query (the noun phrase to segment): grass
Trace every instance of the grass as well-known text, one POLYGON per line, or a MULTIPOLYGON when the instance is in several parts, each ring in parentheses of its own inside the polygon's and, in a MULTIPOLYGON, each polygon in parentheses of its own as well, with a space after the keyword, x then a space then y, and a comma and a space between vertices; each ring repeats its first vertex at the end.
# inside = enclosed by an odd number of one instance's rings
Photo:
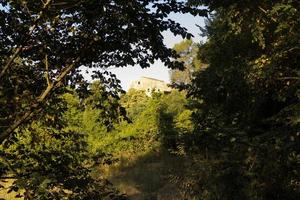
POLYGON ((177 156, 172 155, 165 150, 162 150, 157 152, 153 151, 145 155, 123 155, 119 163, 105 167, 101 169, 107 179, 111 181, 118 190, 128 195, 130 199, 135 200, 182 200, 184 198, 180 192, 179 186, 176 182, 172 182, 172 175, 177 174, 181 174, 184 169, 184 163, 182 159, 177 156))

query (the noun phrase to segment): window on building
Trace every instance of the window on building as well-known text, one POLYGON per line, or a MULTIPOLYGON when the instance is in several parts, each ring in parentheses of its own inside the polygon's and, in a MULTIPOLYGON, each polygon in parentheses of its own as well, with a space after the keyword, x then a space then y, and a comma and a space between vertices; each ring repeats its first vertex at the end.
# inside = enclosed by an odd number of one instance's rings
POLYGON ((140 81, 136 82, 139 84, 137 85, 140 85, 140 81))

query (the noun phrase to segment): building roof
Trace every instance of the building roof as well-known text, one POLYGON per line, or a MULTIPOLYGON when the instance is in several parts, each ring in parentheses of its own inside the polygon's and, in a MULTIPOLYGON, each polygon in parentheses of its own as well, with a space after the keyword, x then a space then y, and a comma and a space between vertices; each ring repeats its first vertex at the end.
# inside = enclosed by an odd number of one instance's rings
POLYGON ((165 81, 161 80, 149 77, 142 76, 141 78, 143 78, 157 81, 163 82, 165 81))

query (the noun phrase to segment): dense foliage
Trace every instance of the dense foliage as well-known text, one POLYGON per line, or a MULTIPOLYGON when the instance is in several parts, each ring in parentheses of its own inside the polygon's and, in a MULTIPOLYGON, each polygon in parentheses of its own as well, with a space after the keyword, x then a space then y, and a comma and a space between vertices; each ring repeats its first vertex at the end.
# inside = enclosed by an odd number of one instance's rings
MULTIPOLYGON (((265 200, 300 199, 300 131, 300 71, 299 67, 300 53, 300 5, 297 0, 245 1, 190 0, 188 5, 183 1, 164 0, 100 1, 77 0, 65 1, 2 1, 0 5, 0 173, 1 187, 14 196, 27 199, 128 199, 120 193, 105 178, 104 167, 120 166, 126 158, 132 168, 141 160, 152 164, 149 169, 157 169, 171 160, 175 166, 167 165, 168 169, 158 170, 160 178, 155 181, 156 172, 140 177, 145 182, 149 181, 154 189, 149 189, 150 193, 161 188, 161 193, 175 193, 178 199, 228 200, 234 199, 265 200), (172 69, 170 75, 173 83, 185 86, 186 91, 172 90, 169 94, 153 93, 150 98, 142 91, 130 90, 124 95, 116 76, 106 71, 108 67, 123 67, 137 64, 145 68, 158 59, 172 69), (163 43, 162 31, 168 30, 185 38, 190 38, 190 34, 177 23, 167 18, 171 12, 176 12, 206 15, 206 10, 197 10, 198 6, 205 6, 210 12, 205 26, 201 30, 207 41, 201 45, 189 40, 184 40, 172 49, 167 48, 163 43), (98 80, 89 85, 84 79, 81 71, 90 68, 94 70, 92 77, 98 80), (151 159, 157 159, 161 156, 165 156, 162 162, 151 163, 151 159)), ((158 195, 149 194, 148 199, 159 199, 158 195)), ((147 168, 142 168, 142 172, 146 173, 147 168)))
MULTIPOLYGON (((144 91, 139 91, 132 89, 121 97, 120 104, 125 108, 126 108, 128 119, 115 124, 114 129, 109 131, 104 135, 100 136, 98 140, 94 140, 94 147, 103 153, 118 159, 123 155, 137 157, 139 154, 144 155, 152 151, 159 152, 161 148, 172 150, 176 150, 180 135, 179 132, 184 135, 184 130, 188 130, 191 132, 193 127, 190 120, 191 114, 185 106, 187 103, 184 93, 175 90, 168 94, 155 93, 150 97, 146 95, 144 91)), ((98 127, 95 123, 91 127, 98 127)))
POLYGON ((182 62, 184 65, 184 69, 174 69, 170 70, 170 79, 171 83, 179 85, 186 84, 190 84, 192 79, 193 79, 193 74, 203 68, 205 68, 205 66, 200 60, 198 57, 198 44, 194 42, 190 39, 191 40, 185 40, 175 45, 173 48, 179 55, 179 58, 177 58, 177 61, 182 62))
MULTIPOLYGON (((96 69, 93 77, 103 79, 109 75, 104 73, 106 67, 124 67, 128 65, 139 65, 143 68, 149 67, 155 60, 160 60, 170 68, 181 67, 180 63, 171 61, 177 56, 173 50, 166 47, 163 42, 162 31, 170 30, 174 34, 178 34, 185 38, 191 37, 184 28, 174 21, 167 18, 171 12, 182 13, 190 12, 194 14, 205 14, 205 11, 189 8, 184 2, 151 0, 151 1, 65 1, 48 0, 44 1, 1 1, 0 16, 0 43, 1 51, 0 58, 1 70, 0 74, 1 88, 1 107, 7 106, 1 112, 1 129, 0 142, 4 140, 40 106, 47 101, 48 97, 62 85, 73 85, 86 86, 79 68, 83 66, 96 69)), ((106 86, 113 88, 114 92, 118 93, 118 83, 113 77, 107 80, 106 86)))
MULTIPOLYGON (((17 197, 23 197, 26 199, 97 199, 107 198, 126 199, 125 196, 119 195, 111 185, 100 177, 93 177, 91 173, 92 167, 100 161, 104 157, 94 153, 91 149, 89 140, 95 135, 99 135, 112 127, 113 123, 110 118, 102 115, 120 110, 120 105, 114 102, 118 101, 110 95, 104 90, 100 90, 100 82, 96 82, 89 87, 88 96, 80 101, 79 97, 73 90, 65 89, 65 94, 58 97, 54 104, 50 104, 47 108, 32 118, 31 122, 16 129, 14 135, 0 147, 1 157, 1 178, 5 187, 8 187, 7 192, 12 193, 17 197), (91 112, 95 120, 91 118, 87 121, 83 115, 91 115, 91 112), (5 184, 5 180, 10 180, 14 181, 10 184, 5 184), (89 126, 91 122, 97 123, 92 125, 93 130, 89 126), (98 106, 101 101, 101 107, 98 106)), ((108 114, 115 120, 122 118, 121 111, 116 114, 108 114)))
POLYGON ((194 117, 196 129, 194 136, 199 155, 198 170, 192 169, 199 175, 192 177, 200 187, 199 199, 300 199, 299 176, 299 146, 299 115, 299 91, 299 59, 300 53, 299 36, 299 3, 295 1, 276 0, 278 1, 195 1, 191 3, 203 3, 214 11, 208 21, 206 27, 202 30, 204 35, 208 37, 208 41, 200 47, 199 57, 209 65, 206 70, 200 72, 196 75, 189 90, 189 95, 197 101, 194 117))
POLYGON ((94 198, 93 192, 97 193, 96 197, 101 199, 103 195, 111 195, 105 189, 109 185, 105 183, 102 190, 95 187, 100 187, 95 178, 90 176, 90 167, 96 158, 92 157, 90 141, 100 137, 101 134, 113 129, 113 124, 117 121, 123 120, 124 110, 118 105, 117 100, 122 92, 119 82, 114 75, 106 71, 108 67, 124 67, 128 65, 139 65, 143 68, 147 67, 156 60, 160 60, 169 67, 181 67, 180 63, 171 61, 178 56, 175 52, 164 45, 161 32, 168 30, 185 38, 191 37, 187 30, 174 21, 167 18, 171 12, 181 13, 206 14, 203 11, 189 7, 184 2, 151 0, 147 1, 97 1, 83 0, 61 1, 55 0, 37 1, 33 0, 23 1, 1 0, 0 5, 0 104, 1 179, 14 179, 11 189, 24 194, 26 199, 94 198), (92 77, 100 80, 100 84, 89 86, 80 71, 94 71, 92 77), (77 90, 75 97, 68 95, 70 88, 77 90), (90 123, 97 123, 92 129, 90 123), (77 125, 84 124, 83 128, 77 125))

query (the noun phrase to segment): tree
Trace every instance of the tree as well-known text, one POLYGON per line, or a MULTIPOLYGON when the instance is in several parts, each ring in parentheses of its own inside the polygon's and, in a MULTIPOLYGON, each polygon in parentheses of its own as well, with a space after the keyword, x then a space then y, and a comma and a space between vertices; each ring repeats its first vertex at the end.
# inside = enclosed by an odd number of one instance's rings
MULTIPOLYGON (((1 174, 2 179, 11 174, 16 180, 12 186, 12 190, 25 189, 25 199, 47 199, 76 198, 87 199, 104 198, 103 195, 114 195, 114 192, 106 191, 108 184, 101 185, 89 174, 91 161, 87 155, 86 140, 81 129, 74 126, 70 127, 62 115, 67 108, 61 96, 71 88, 75 89, 80 100, 85 99, 90 93, 87 82, 80 73, 81 69, 94 68, 93 78, 100 79, 102 96, 96 95, 92 96, 86 101, 91 104, 90 111, 92 112, 101 107, 110 114, 120 112, 113 99, 119 96, 121 90, 120 83, 113 74, 108 73, 106 69, 111 66, 120 67, 137 64, 144 68, 149 66, 154 60, 159 59, 170 67, 181 66, 172 60, 177 55, 170 49, 166 48, 163 42, 162 31, 168 30, 185 38, 192 37, 179 24, 166 18, 170 12, 190 12, 196 15, 204 12, 187 6, 184 2, 151 0, 147 1, 112 1, 108 0, 100 1, 81 0, 63 1, 54 0, 38 1, 31 0, 23 1, 4 0, 0 2, 0 112, 1 174), (98 190, 98 185, 103 188, 98 190)), ((96 113, 101 115, 101 121, 108 127, 114 120, 104 113, 96 113)), ((74 118, 73 123, 79 120, 74 118)))
POLYGON ((175 45, 173 48, 179 55, 180 56, 177 60, 177 61, 182 62, 184 66, 184 70, 174 69, 170 70, 170 78, 172 83, 181 84, 190 84, 193 77, 193 74, 197 71, 198 71, 205 66, 199 59, 198 56, 198 45, 191 40, 183 40, 183 41, 175 45))
POLYGON ((205 174, 199 170, 199 175, 196 179, 202 188, 201 197, 207 199, 298 199, 300 195, 299 187, 295 183, 299 181, 297 158, 299 154, 299 121, 295 120, 299 117, 299 68, 297 63, 299 59, 299 3, 292 1, 279 0, 275 1, 192 1, 190 2, 204 4, 213 12, 203 32, 208 38, 207 42, 200 47, 200 57, 209 65, 204 71, 197 73, 188 94, 198 102, 194 105, 197 111, 193 114, 196 127, 195 138, 198 149, 202 154, 199 159, 209 173, 205 174))
MULTIPOLYGON (((0 39, 1 53, 0 61, 1 69, 0 75, 1 87, 1 107, 7 106, 1 112, 1 133, 0 138, 1 142, 10 136, 13 131, 43 105, 43 106, 54 92, 58 92, 61 85, 86 85, 78 67, 83 66, 96 69, 94 78, 107 78, 107 74, 100 72, 110 66, 121 67, 138 64, 143 68, 147 67, 157 59, 162 60, 167 66, 173 68, 181 65, 171 59, 176 57, 175 52, 167 48, 163 43, 162 31, 168 30, 183 37, 191 38, 190 34, 177 23, 167 18, 168 13, 179 12, 197 14, 205 14, 205 11, 195 9, 188 6, 184 2, 151 0, 147 1, 78 1, 64 2, 52 0, 40 1, 1 1, 0 39)), ((119 86, 113 77, 106 82, 111 88, 119 86)))
POLYGON ((132 89, 128 89, 130 90, 125 94, 121 96, 120 102, 122 106, 126 109, 126 113, 130 120, 135 120, 142 111, 146 109, 147 105, 147 101, 150 99, 145 93, 145 91, 132 89))
POLYGON ((84 98, 80 98, 80 94, 71 89, 66 93, 62 95, 63 98, 66 102, 67 109, 63 113, 63 118, 66 122, 66 129, 72 131, 77 132, 83 134, 87 142, 88 150, 91 155, 97 154, 97 145, 99 142, 101 140, 115 128, 115 126, 124 121, 128 121, 129 120, 126 113, 125 108, 122 107, 119 102, 119 97, 111 94, 102 83, 98 80, 93 82, 88 86, 87 91, 84 98))
POLYGON ((12 185, 5 185, 8 189, 9 193, 14 191, 16 197, 24 197, 24 199, 99 199, 106 198, 127 199, 124 195, 120 195, 107 181, 96 178, 91 175, 92 167, 97 163, 100 158, 90 150, 91 144, 87 143, 88 139, 91 134, 86 132, 87 128, 82 128, 82 115, 76 108, 79 103, 71 91, 58 99, 55 104, 48 105, 46 114, 42 112, 32 119, 30 124, 23 125, 16 130, 14 135, 0 147, 1 158, 0 159, 1 166, 0 181, 4 180, 13 179, 12 185))

